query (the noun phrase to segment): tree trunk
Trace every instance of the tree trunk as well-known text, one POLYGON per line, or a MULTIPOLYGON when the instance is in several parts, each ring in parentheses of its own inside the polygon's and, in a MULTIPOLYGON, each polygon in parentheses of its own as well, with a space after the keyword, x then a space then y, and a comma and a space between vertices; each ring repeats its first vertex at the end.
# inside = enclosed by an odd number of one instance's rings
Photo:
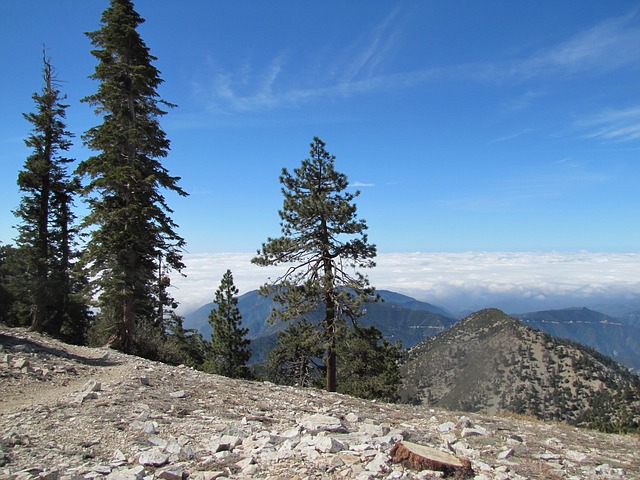
POLYGON ((470 461, 466 459, 462 459, 448 453, 442 452, 433 448, 418 444, 406 441, 398 441, 391 450, 389 454, 394 462, 402 464, 407 467, 418 471, 425 470, 432 470, 444 472, 444 476, 455 475, 459 475, 455 478, 467 478, 473 474, 470 461))
POLYGON ((326 357, 326 391, 331 392, 335 392, 337 387, 336 374, 336 353, 335 338, 333 325, 335 324, 335 319, 332 319, 332 324, 329 341, 326 357))

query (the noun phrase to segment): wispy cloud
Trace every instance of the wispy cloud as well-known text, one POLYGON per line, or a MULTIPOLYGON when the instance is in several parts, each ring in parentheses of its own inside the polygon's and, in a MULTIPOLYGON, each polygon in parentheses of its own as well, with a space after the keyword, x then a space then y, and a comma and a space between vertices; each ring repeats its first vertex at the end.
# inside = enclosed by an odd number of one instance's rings
POLYGON ((395 45, 396 37, 394 20, 399 16, 400 7, 398 6, 393 10, 372 30, 371 34, 364 37, 349 49, 350 52, 344 62, 343 74, 341 83, 348 83, 365 78, 365 79, 374 77, 379 73, 378 69, 392 51, 395 45))
POLYGON ((256 70, 256 66, 245 65, 233 71, 219 66, 213 67, 207 78, 200 78, 193 82, 192 87, 196 98, 202 99, 209 109, 219 113, 242 113, 271 110, 278 108, 295 108, 321 98, 342 98, 377 90, 399 81, 398 76, 381 74, 382 66, 396 47, 397 42, 396 33, 397 29, 396 20, 400 14, 400 8, 396 7, 367 34, 342 48, 342 54, 331 56, 332 63, 315 67, 324 75, 312 75, 305 71, 293 71, 293 63, 288 54, 280 53, 261 69, 256 70))
POLYGON ((376 187, 374 183, 367 183, 356 181, 354 182, 353 182, 348 186, 356 188, 372 187, 376 187))
MULTIPOLYGON (((640 29, 634 21, 637 15, 635 11, 626 16, 606 20, 555 45, 548 46, 528 55, 506 61, 466 63, 429 67, 394 73, 385 70, 385 64, 402 45, 399 33, 402 16, 401 7, 396 7, 364 36, 345 46, 339 54, 332 56, 330 62, 313 68, 314 75, 307 71, 294 71, 293 52, 279 52, 262 68, 252 65, 244 65, 234 71, 218 66, 204 78, 197 79, 193 85, 195 95, 213 111, 225 113, 243 113, 281 108, 296 108, 321 99, 334 99, 417 86, 434 80, 453 79, 501 83, 506 81, 527 80, 547 75, 598 73, 640 63, 640 29)), ((522 109, 542 93, 528 92, 505 108, 522 109)))
POLYGON ((500 137, 495 139, 489 142, 490 145, 493 144, 505 142, 512 140, 532 132, 532 129, 528 128, 500 137))
POLYGON ((571 73, 580 73, 586 70, 598 73, 637 63, 640 59, 640 51, 637 47, 640 42, 640 30, 632 21, 636 16, 636 11, 627 15, 606 20, 580 33, 557 45, 537 52, 528 58, 513 63, 509 71, 510 75, 529 78, 547 74, 560 72, 571 73))
MULTIPOLYGON (((588 306, 605 298, 640 298, 640 253, 544 252, 492 252, 418 253, 383 253, 378 255, 377 267, 367 272, 372 284, 379 289, 388 289, 411 295, 421 300, 442 305, 456 312, 464 310, 496 306, 503 308, 552 308, 574 306, 588 306)), ((249 262, 253 255, 246 253, 205 253, 185 255, 187 277, 174 279, 174 296, 182 303, 181 311, 186 312, 211 301, 226 268, 232 269, 235 282, 242 294, 257 288, 270 277, 274 278, 283 272, 284 268, 267 268, 254 266, 249 262)))
POLYGON ((611 110, 604 112, 579 120, 576 124, 577 128, 587 132, 585 136, 589 138, 593 138, 613 142, 626 142, 640 140, 640 106, 635 106, 629 108, 617 110, 611 110))

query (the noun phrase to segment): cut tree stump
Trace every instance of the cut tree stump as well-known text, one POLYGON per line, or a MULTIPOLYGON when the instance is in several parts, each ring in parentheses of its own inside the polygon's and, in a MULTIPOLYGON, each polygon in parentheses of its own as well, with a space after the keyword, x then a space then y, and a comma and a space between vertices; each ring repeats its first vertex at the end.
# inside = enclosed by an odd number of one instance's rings
POLYGON ((429 447, 406 441, 397 441, 389 453, 393 461, 418 471, 423 470, 427 470, 442 471, 447 476, 455 474, 458 478, 464 478, 473 474, 470 461, 466 459, 462 459, 450 454, 429 447))

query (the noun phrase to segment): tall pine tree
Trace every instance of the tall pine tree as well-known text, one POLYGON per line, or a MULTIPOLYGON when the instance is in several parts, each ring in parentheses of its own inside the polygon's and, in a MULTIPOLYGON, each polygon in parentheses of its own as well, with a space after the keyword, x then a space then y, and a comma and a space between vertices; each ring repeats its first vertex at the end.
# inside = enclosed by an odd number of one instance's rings
POLYGON ((33 130, 24 143, 34 151, 26 160, 23 168, 18 175, 17 183, 22 194, 21 203, 14 213, 20 221, 16 243, 21 275, 13 275, 14 296, 19 299, 22 309, 17 309, 18 321, 38 331, 46 331, 59 337, 64 328, 70 339, 81 342, 87 325, 88 312, 77 299, 71 297, 77 293, 82 282, 72 271, 74 238, 76 233, 72 209, 74 196, 79 190, 78 180, 69 177, 66 166, 71 160, 61 155, 70 148, 72 135, 67 129, 64 121, 67 105, 62 103, 65 98, 60 92, 50 60, 45 54, 43 58, 43 77, 44 85, 42 91, 33 95, 37 111, 23 115, 32 124, 33 130))
POLYGON ((336 391, 336 343, 340 325, 350 318, 354 319, 361 314, 360 308, 363 302, 375 300, 374 289, 369 284, 367 277, 358 272, 356 268, 371 268, 375 266, 376 247, 367 243, 366 222, 357 218, 356 207, 353 201, 359 192, 349 194, 347 176, 334 170, 335 157, 327 152, 323 141, 316 137, 311 144, 310 158, 303 160, 301 166, 291 174, 284 168, 280 177, 284 197, 283 208, 279 212, 281 220, 282 236, 277 238, 268 238, 252 262, 262 266, 286 264, 290 265, 285 274, 274 282, 261 287, 261 294, 274 294, 274 300, 284 307, 272 312, 272 320, 291 320, 322 306, 324 317, 321 326, 326 352, 326 390, 336 391))
POLYGON ((0 323, 3 323, 7 325, 12 325, 16 324, 15 317, 12 310, 13 310, 14 298, 10 291, 10 283, 12 271, 10 267, 11 257, 15 257, 15 248, 10 245, 2 245, 0 247, 0 323))
POLYGON ((161 108, 174 106, 159 98, 157 90, 162 82, 158 71, 152 64, 155 60, 136 29, 144 21, 135 10, 131 0, 111 0, 110 5, 103 13, 99 30, 87 34, 95 48, 91 53, 99 60, 92 78, 100 82, 97 92, 82 100, 95 107, 96 113, 102 117, 102 123, 88 130, 83 138, 87 146, 98 153, 79 164, 78 172, 90 180, 84 190, 91 211, 84 220, 84 225, 92 228, 86 251, 88 264, 96 280, 99 311, 99 324, 113 347, 126 352, 134 351, 133 339, 137 325, 146 325, 150 328, 164 329, 164 312, 159 303, 172 304, 164 297, 165 289, 159 289, 157 272, 166 269, 179 271, 184 267, 181 253, 185 242, 176 232, 176 225, 169 216, 172 212, 160 191, 168 190, 184 197, 188 194, 178 186, 179 177, 171 176, 160 160, 167 156, 170 144, 157 119, 167 113, 161 108))
POLYGON ((238 301, 237 296, 238 290, 233 281, 232 271, 227 270, 223 276, 219 287, 215 294, 214 302, 216 306, 211 311, 209 317, 212 333, 209 354, 204 367, 206 371, 234 378, 249 378, 249 371, 246 365, 251 356, 251 352, 248 348, 250 341, 246 337, 248 329, 241 327, 242 316, 237 306, 238 301))

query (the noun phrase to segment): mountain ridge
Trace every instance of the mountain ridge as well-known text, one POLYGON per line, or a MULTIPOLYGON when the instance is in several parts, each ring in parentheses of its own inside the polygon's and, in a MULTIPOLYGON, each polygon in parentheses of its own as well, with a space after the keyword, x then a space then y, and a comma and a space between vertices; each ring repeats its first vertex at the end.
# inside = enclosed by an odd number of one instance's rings
POLYGON ((578 425, 605 428, 637 428, 640 420, 640 379, 623 366, 594 350, 571 341, 557 338, 527 325, 497 309, 484 309, 465 318, 446 331, 424 341, 409 349, 401 368, 403 379, 401 400, 465 411, 486 411, 490 413, 505 411, 530 415, 546 420, 564 421, 578 425), (634 416, 630 419, 622 418, 624 409, 629 409, 634 416))
MULTIPOLYGON (((635 317, 623 318, 614 317, 585 307, 568 307, 512 315, 530 325, 555 336, 577 342, 588 346, 636 371, 640 371, 640 328, 633 324, 635 317), (583 315, 582 319, 567 317, 572 314, 583 315)), ((400 340, 404 348, 409 348, 423 340, 449 328, 459 320, 445 309, 400 293, 387 290, 378 290, 384 301, 366 305, 368 316, 361 320, 364 324, 376 326, 388 341, 400 340)), ((275 304, 267 298, 259 296, 257 289, 238 296, 238 305, 243 317, 243 326, 249 329, 248 337, 252 340, 253 356, 250 363, 261 363, 265 361, 267 352, 276 345, 277 332, 287 327, 285 323, 270 325, 266 320, 275 304)), ((184 323, 185 328, 195 329, 208 339, 212 333, 207 318, 215 304, 211 302, 187 314, 184 323)))

